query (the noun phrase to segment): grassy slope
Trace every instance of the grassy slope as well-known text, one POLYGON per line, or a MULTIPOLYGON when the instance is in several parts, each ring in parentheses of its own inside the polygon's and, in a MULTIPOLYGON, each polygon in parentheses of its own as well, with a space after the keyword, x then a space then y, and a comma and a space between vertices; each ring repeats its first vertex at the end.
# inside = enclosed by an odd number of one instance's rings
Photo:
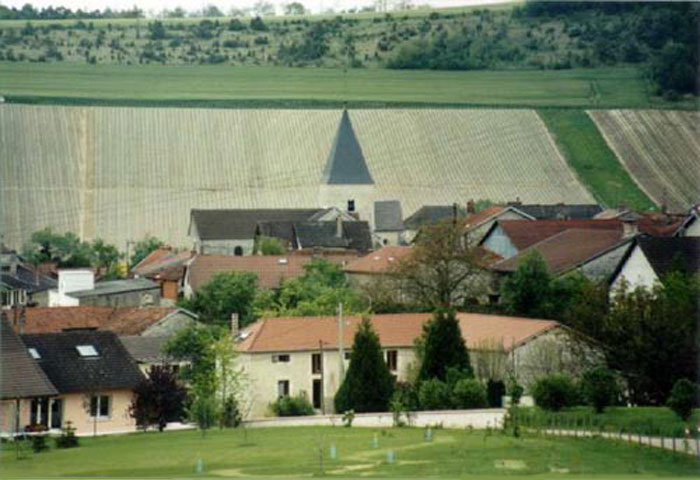
MULTIPOLYGON (((548 438, 525 437, 518 439, 484 431, 452 430, 436 430, 433 443, 425 443, 420 429, 307 428, 288 428, 248 430, 248 442, 244 443, 242 430, 212 431, 204 438, 197 432, 154 433, 82 439, 83 446, 72 450, 54 450, 17 461, 11 449, 2 453, 0 460, 2 477, 70 476, 115 477, 193 476, 197 459, 203 458, 206 473, 226 476, 283 474, 296 476, 320 474, 319 447, 324 454, 324 471, 346 476, 425 477, 500 478, 512 473, 546 474, 553 468, 566 469, 573 473, 605 476, 593 478, 615 478, 619 475, 638 474, 637 478, 661 475, 690 477, 698 473, 693 458, 656 449, 651 450, 600 439, 548 438), (338 459, 329 459, 328 451, 331 444, 337 445, 338 459), (396 464, 386 464, 388 450, 396 451, 396 464), (521 468, 515 470, 496 467, 505 460, 521 468), (372 449, 372 437, 377 434, 381 447, 372 449)), ((565 473, 559 473, 555 478, 569 478, 565 473)))
POLYGON ((568 110, 546 109, 538 112, 564 155, 583 183, 599 202, 612 208, 624 202, 627 206, 637 209, 653 208, 653 203, 635 184, 607 144, 594 123, 584 110, 568 110))
MULTIPOLYGON (((588 426, 592 425, 594 430, 602 429, 609 432, 621 432, 626 433, 670 436, 683 437, 685 425, 668 407, 637 407, 633 408, 621 407, 609 407, 601 414, 595 414, 591 407, 576 407, 561 412, 553 413, 533 408, 524 409, 524 414, 528 424, 535 426, 544 426, 555 420, 565 428, 577 421, 579 430, 584 425, 588 426)), ((700 419, 700 410, 695 410, 690 424, 696 424, 700 419)))
MULTIPOLYGON (((244 67, 216 66, 124 66, 69 64, 0 63, 0 94, 11 100, 14 96, 24 96, 23 101, 51 101, 42 97, 77 97, 85 99, 117 99, 135 101, 167 101, 176 104, 185 100, 217 100, 211 106, 233 106, 240 100, 275 103, 282 103, 286 100, 339 103, 343 101, 415 104, 419 103, 498 106, 606 108, 623 107, 650 107, 643 81, 635 69, 619 68, 554 71, 474 71, 466 72, 400 71, 369 69, 342 70, 326 68, 244 67), (594 102, 590 95, 592 81, 603 87, 601 97, 594 102)), ((68 98, 57 103, 72 103, 68 98)), ((660 107, 678 105, 659 103, 660 107)))

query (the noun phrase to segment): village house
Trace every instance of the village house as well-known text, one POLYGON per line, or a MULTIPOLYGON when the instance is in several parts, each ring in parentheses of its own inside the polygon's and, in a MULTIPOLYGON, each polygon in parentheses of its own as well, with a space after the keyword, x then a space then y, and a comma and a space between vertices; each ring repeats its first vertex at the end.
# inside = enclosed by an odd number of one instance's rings
POLYGON ((392 274, 392 271, 400 261, 411 253, 413 247, 409 246, 404 246, 388 245, 368 254, 350 261, 344 268, 347 277, 349 282, 353 287, 360 288, 369 287, 374 283, 385 279, 392 274))
POLYGON ((680 226, 675 233, 676 236, 687 236, 700 237, 700 205, 694 205, 689 211, 685 218, 682 222, 680 226))
POLYGON ((388 200, 384 201, 374 201, 374 221, 375 225, 374 232, 375 245, 377 248, 389 245, 400 245, 405 243, 402 238, 402 234, 405 228, 403 222, 402 210, 400 201, 396 200, 388 200))
MULTIPOLYGON (((340 319, 333 317, 302 317, 264 318, 242 330, 237 336, 238 361, 249 379, 245 401, 251 403, 249 417, 260 417, 268 414, 268 405, 281 396, 306 395, 318 412, 333 412, 333 399, 348 367, 353 339, 361 318, 353 316, 340 319)), ((458 319, 477 374, 504 379, 510 371, 527 387, 539 376, 562 370, 577 374, 588 365, 600 361, 600 356, 594 345, 587 343, 558 322, 552 321, 479 314, 459 313, 458 319)), ((432 313, 371 315, 372 324, 379 337, 389 369, 398 381, 407 381, 416 368, 415 340, 421 336, 424 323, 432 317, 432 313)), ((238 332, 235 324, 232 328, 235 336, 238 332)))
POLYGON ((57 392, 56 396, 46 396, 32 401, 29 426, 41 425, 53 429, 61 428, 70 421, 77 434, 125 432, 134 431, 135 423, 128 410, 133 397, 133 390, 143 378, 141 372, 120 341, 115 333, 106 331, 82 331, 40 334, 25 334, 20 337, 37 366, 41 368, 57 392))
POLYGON ((135 277, 140 277, 148 279, 158 284, 160 288, 161 306, 174 305, 181 293, 182 283, 186 266, 195 253, 188 250, 178 252, 169 247, 160 247, 152 252, 131 269, 131 274, 135 277))
POLYGON ((135 307, 158 306, 160 302, 160 289, 159 285, 145 278, 126 279, 100 282, 95 283, 94 272, 89 269, 60 269, 58 273, 58 289, 49 291, 49 306, 72 306, 87 305, 121 307, 135 307))
POLYGON ((358 257, 356 253, 346 252, 330 252, 314 255, 310 253, 295 252, 287 255, 246 256, 242 257, 222 255, 197 255, 187 267, 184 280, 183 290, 185 298, 191 298, 202 286, 211 281, 216 274, 228 272, 247 272, 254 273, 258 279, 258 287, 266 289, 274 289, 279 288, 282 282, 287 279, 302 275, 305 271, 304 266, 315 259, 322 258, 341 266, 358 257))
POLYGON ((700 274, 700 237, 693 236, 683 237, 661 237, 639 236, 628 250, 609 279, 611 295, 620 289, 624 283, 630 291, 640 286, 651 290, 664 276, 675 269, 682 270, 691 274, 700 274))
POLYGON ((39 305, 44 306, 48 304, 49 289, 56 288, 56 280, 42 273, 35 266, 27 265, 15 251, 8 249, 5 245, 0 243, 0 308, 27 305, 39 305))

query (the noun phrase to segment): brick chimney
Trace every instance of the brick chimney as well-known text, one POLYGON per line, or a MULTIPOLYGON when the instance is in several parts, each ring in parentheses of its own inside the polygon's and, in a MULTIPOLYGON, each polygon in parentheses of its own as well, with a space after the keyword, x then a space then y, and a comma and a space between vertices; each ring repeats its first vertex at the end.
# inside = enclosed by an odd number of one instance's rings
POLYGON ((475 203, 473 199, 472 199, 467 202, 467 212, 470 214, 475 214, 476 212, 475 207, 475 203))
POLYGON ((230 319, 231 336, 234 340, 235 339, 239 336, 239 315, 236 313, 232 313, 230 319))

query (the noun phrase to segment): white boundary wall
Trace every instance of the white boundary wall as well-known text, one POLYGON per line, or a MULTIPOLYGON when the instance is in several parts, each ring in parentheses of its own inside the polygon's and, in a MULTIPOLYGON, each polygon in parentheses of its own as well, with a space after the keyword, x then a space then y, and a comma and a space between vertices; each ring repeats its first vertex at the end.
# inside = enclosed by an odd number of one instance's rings
MULTIPOLYGON (((498 428, 502 426, 506 409, 481 409, 479 410, 463 410, 429 411, 411 412, 408 422, 405 415, 401 414, 401 420, 405 422, 410 426, 441 426, 445 428, 463 428, 470 427, 478 429, 493 428, 498 428)), ((245 421, 246 426, 253 428, 295 426, 343 426, 342 415, 314 415, 315 416, 279 417, 245 421)), ((352 426, 356 427, 393 427, 393 416, 391 412, 383 412, 381 413, 364 413, 356 414, 352 426)))

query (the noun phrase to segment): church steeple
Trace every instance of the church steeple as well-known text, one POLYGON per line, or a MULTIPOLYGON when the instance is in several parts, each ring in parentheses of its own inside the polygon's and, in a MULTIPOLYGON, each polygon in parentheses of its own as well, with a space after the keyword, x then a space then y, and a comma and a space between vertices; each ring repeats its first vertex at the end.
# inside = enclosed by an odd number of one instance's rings
POLYGON ((322 177, 322 183, 330 185, 375 184, 368 168, 360 146, 352 126, 347 110, 343 110, 341 119, 322 177))

